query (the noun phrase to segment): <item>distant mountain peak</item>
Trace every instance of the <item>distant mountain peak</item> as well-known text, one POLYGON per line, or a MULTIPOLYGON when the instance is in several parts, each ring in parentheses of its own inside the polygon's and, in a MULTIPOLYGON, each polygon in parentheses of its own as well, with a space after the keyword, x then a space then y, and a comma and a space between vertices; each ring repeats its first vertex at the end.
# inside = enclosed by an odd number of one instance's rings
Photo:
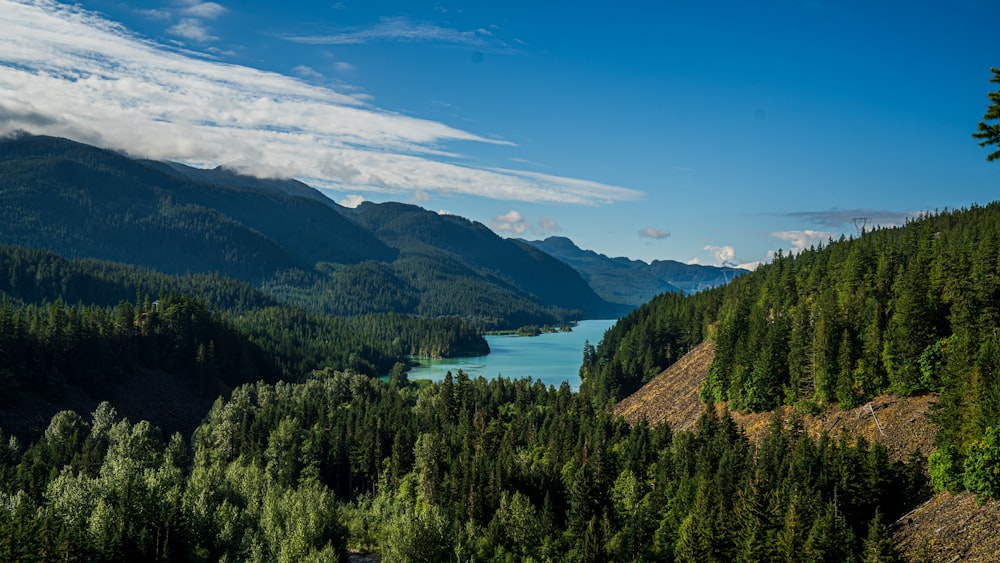
POLYGON ((541 241, 522 241, 550 254, 577 269, 600 296, 609 301, 634 306, 640 305, 660 293, 681 291, 692 293, 727 283, 733 276, 746 271, 728 267, 691 265, 672 260, 656 260, 650 263, 625 257, 609 257, 591 250, 580 249, 571 239, 561 236, 551 236, 541 241))

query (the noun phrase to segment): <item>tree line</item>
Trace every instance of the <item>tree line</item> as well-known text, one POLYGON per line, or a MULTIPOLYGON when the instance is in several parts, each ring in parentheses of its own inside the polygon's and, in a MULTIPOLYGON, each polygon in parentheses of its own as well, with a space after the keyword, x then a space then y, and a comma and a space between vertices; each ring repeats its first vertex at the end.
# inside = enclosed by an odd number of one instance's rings
POLYGON ((585 360, 581 372, 597 396, 616 399, 640 386, 705 337, 713 337, 717 351, 701 394, 707 403, 727 401, 733 409, 765 412, 781 404, 794 404, 811 411, 834 403, 848 409, 887 391, 905 396, 930 392, 938 394, 933 417, 939 428, 933 465, 936 485, 953 489, 967 486, 981 493, 1000 494, 1000 482, 985 489, 979 478, 965 479, 968 456, 981 450, 1000 416, 1000 255, 1000 203, 923 215, 897 228, 879 228, 790 255, 779 253, 772 262, 721 287, 691 296, 662 295, 625 318, 585 360))
POLYGON ((54 416, 44 435, 31 445, 4 436, 0 450, 0 556, 6 560, 313 561, 344 560, 348 549, 380 553, 384 561, 891 561, 895 556, 886 525, 921 482, 922 464, 890 462, 883 447, 856 440, 808 437, 797 420, 775 419, 761 444, 752 444, 729 417, 709 409, 693 430, 673 433, 668 426, 629 425, 593 406, 593 397, 527 379, 471 380, 461 372, 437 384, 386 383, 356 374, 322 369, 302 383, 256 383, 237 387, 228 401, 220 398, 192 436, 164 436, 150 423, 124 420, 105 402, 87 418, 68 411, 54 416))

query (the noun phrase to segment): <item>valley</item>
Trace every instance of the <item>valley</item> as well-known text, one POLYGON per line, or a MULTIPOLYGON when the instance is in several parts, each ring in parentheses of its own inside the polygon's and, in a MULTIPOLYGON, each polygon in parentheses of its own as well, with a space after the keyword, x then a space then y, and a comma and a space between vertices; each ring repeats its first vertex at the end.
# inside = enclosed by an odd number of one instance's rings
POLYGON ((986 557, 1000 489, 992 475, 1000 454, 998 434, 999 203, 947 211, 776 258, 754 271, 606 258, 560 238, 536 242, 500 237, 483 224, 397 202, 342 207, 301 183, 136 159, 63 139, 23 135, 0 141, 0 558, 7 560, 344 560, 349 552, 390 560, 637 561, 662 560, 912 560, 986 557), (455 369, 451 377, 422 377, 412 359, 482 357, 497 374, 455 369), (530 337, 486 336, 487 332, 578 322, 575 331, 530 337), (513 368, 497 366, 511 337, 534 351, 513 368), (531 370, 558 356, 554 379, 531 370))

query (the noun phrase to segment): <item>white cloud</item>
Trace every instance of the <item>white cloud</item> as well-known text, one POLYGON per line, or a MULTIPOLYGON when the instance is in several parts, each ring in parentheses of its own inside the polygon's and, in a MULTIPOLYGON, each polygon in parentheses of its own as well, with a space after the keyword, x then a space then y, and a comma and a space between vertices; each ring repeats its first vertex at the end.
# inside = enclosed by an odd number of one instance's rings
POLYGON ((164 20, 168 20, 172 18, 172 14, 169 10, 161 9, 139 9, 135 11, 145 17, 151 20, 161 21, 164 20))
POLYGON ((516 236, 520 236, 527 231, 529 226, 527 222, 519 212, 515 210, 511 210, 505 214, 495 217, 491 223, 492 229, 498 233, 509 233, 516 236))
POLYGON ((709 252, 713 258, 713 265, 722 266, 730 266, 736 264, 736 256, 734 247, 729 245, 723 246, 706 245, 703 249, 709 252))
POLYGON ((827 243, 829 239, 839 237, 838 233, 826 231, 802 230, 787 230, 789 231, 772 232, 771 235, 779 239, 790 242, 792 246, 788 251, 796 253, 814 246, 827 243))
MULTIPOLYGON (((202 166, 226 165, 263 176, 295 176, 320 188, 350 193, 377 192, 404 196, 417 190, 430 194, 461 194, 503 200, 593 205, 641 198, 642 192, 589 181, 508 169, 490 169, 452 163, 464 157, 446 149, 446 144, 469 143, 512 145, 435 122, 392 113, 371 105, 364 96, 311 85, 292 77, 193 56, 144 39, 91 11, 50 0, 0 0, 0 134, 18 130, 66 137, 147 158, 176 160, 202 166)), ((186 32, 192 37, 199 37, 192 26, 186 32)))
POLYGON ((657 239, 657 240, 669 237, 671 234, 669 230, 663 229, 658 229, 650 227, 646 227, 639 230, 639 236, 647 238, 657 239))
POLYGON ((181 21, 167 29, 167 32, 176 36, 198 42, 205 42, 217 40, 218 38, 210 34, 206 26, 199 20, 192 18, 184 18, 181 21))
POLYGON ((343 72, 347 72, 351 71, 355 69, 354 65, 350 63, 341 61, 334 62, 334 68, 339 71, 343 72))
POLYGON ((446 209, 440 209, 437 213, 440 215, 445 216, 452 215, 452 212, 446 209))
POLYGON ((189 2, 182 2, 186 5, 180 10, 184 15, 197 18, 208 19, 215 19, 228 11, 224 6, 214 2, 189 2))
POLYGON ((525 218, 519 211, 512 210, 504 214, 493 218, 489 225, 497 234, 507 233, 513 236, 520 236, 528 232, 538 235, 544 235, 560 231, 562 228, 556 221, 549 217, 544 215, 539 216, 537 223, 533 223, 525 218))
POLYGON ((702 248, 709 253, 710 258, 707 262, 698 257, 688 260, 687 264, 700 265, 707 265, 719 267, 726 267, 753 270, 765 262, 760 260, 744 262, 740 262, 736 256, 735 247, 728 245, 719 246, 713 245, 707 245, 702 248))
POLYGON ((322 74, 308 66, 304 65, 298 65, 292 70, 297 74, 302 77, 316 80, 321 80, 325 78, 322 74))
POLYGON ((689 264, 693 264, 732 267, 736 267, 752 269, 759 265, 758 261, 742 263, 737 259, 734 246, 728 245, 717 246, 715 245, 705 245, 702 250, 707 251, 710 258, 707 262, 698 257, 693 258, 688 261, 689 264))
POLYGON ((337 202, 339 204, 344 207, 351 208, 355 208, 365 201, 364 197, 358 194, 347 194, 344 198, 337 202))
POLYGON ((285 37, 290 41, 307 44, 352 45, 374 42, 394 41, 399 42, 439 42, 481 47, 490 45, 477 31, 461 31, 442 27, 427 23, 415 22, 405 17, 383 17, 379 23, 370 27, 355 28, 322 35, 285 37))
POLYGON ((429 201, 431 197, 427 192, 420 190, 415 190, 410 197, 411 201, 417 203, 421 203, 429 201))

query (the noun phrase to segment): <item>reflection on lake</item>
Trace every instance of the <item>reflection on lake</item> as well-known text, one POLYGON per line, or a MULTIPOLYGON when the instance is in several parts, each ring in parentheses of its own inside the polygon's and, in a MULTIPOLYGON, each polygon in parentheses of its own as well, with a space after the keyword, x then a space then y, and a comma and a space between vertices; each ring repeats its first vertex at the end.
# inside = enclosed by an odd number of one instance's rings
POLYGON ((442 381, 449 370, 454 374, 460 369, 473 378, 480 376, 491 378, 500 375, 514 380, 530 376, 536 380, 541 380, 544 384, 558 387, 564 381, 568 381, 572 389, 576 390, 580 382, 578 371, 582 362, 584 342, 588 341, 596 347, 606 331, 617 320, 585 320, 578 323, 571 332, 547 333, 532 337, 522 337, 510 335, 486 336, 492 353, 482 356, 434 360, 420 359, 420 366, 410 370, 408 378, 412 380, 423 379, 442 381))

